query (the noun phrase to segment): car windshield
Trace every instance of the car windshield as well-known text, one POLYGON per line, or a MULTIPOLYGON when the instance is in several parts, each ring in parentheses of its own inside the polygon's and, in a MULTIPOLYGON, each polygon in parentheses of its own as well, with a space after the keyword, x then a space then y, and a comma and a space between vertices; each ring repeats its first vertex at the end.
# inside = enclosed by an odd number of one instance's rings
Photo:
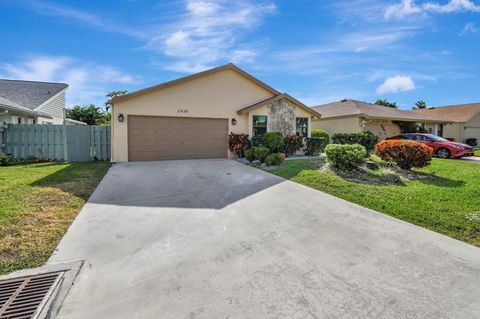
POLYGON ((426 136, 435 141, 440 142, 448 142, 448 140, 439 136, 431 134, 426 134, 426 136))

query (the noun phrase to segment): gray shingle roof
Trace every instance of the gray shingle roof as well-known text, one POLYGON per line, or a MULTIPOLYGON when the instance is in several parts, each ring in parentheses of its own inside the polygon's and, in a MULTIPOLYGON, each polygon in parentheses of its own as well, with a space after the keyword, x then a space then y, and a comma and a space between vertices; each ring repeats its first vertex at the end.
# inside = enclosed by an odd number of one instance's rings
POLYGON ((0 79, 0 97, 15 103, 28 109, 33 110, 63 90, 69 86, 64 83, 38 82, 30 81, 0 79))

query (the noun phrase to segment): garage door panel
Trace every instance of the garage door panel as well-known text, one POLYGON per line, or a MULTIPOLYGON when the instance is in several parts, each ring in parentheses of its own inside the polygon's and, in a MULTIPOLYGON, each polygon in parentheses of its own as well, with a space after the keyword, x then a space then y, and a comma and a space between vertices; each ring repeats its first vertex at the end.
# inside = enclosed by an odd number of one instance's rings
POLYGON ((224 119, 181 118, 146 116, 128 116, 128 152, 130 161, 155 160, 187 159, 206 158, 227 158, 228 120, 224 119))

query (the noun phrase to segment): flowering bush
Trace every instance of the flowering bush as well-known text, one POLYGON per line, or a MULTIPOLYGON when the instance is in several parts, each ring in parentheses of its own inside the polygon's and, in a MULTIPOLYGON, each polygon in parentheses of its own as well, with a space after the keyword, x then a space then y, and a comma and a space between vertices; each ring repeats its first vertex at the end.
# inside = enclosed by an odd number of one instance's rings
POLYGON ((292 135, 288 135, 284 138, 284 142, 283 149, 288 155, 294 155, 296 151, 297 151, 303 147, 303 138, 294 134, 290 134, 292 135))
POLYGON ((247 147, 248 147, 249 143, 248 135, 246 134, 236 134, 232 132, 229 134, 228 141, 228 147, 230 151, 234 153, 239 157, 244 157, 244 152, 247 147))
POLYGON ((379 142, 376 146, 376 154, 382 159, 386 161, 394 161, 400 168, 409 170, 413 167, 423 167, 429 165, 432 158, 432 149, 426 145, 419 142, 408 140, 387 140, 379 142))
POLYGON ((325 149, 326 154, 328 162, 332 164, 336 168, 343 170, 351 170, 357 168, 363 161, 366 156, 367 152, 364 146, 357 144, 329 144, 325 149))

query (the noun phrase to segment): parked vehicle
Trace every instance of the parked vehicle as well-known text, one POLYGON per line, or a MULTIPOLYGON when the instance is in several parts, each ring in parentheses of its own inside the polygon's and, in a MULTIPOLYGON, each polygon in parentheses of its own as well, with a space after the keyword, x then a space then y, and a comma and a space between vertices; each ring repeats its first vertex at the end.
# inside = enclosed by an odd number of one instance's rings
POLYGON ((448 140, 442 137, 435 135, 431 134, 413 133, 408 133, 394 136, 386 139, 400 139, 413 140, 418 142, 423 143, 432 148, 433 154, 441 158, 449 158, 451 157, 458 158, 466 156, 474 156, 474 152, 473 147, 462 143, 454 142, 448 140))

